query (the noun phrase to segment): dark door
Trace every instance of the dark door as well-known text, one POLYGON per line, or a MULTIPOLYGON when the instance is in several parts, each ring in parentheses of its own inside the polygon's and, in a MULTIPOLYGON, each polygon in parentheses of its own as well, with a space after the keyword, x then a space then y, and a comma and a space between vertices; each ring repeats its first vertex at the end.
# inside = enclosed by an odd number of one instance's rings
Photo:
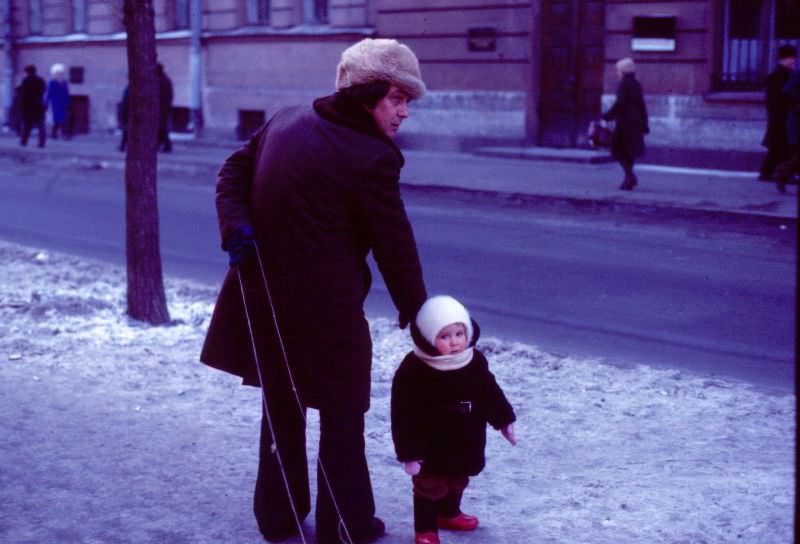
POLYGON ((538 143, 545 146, 568 147, 586 144, 586 129, 589 122, 599 115, 603 88, 605 13, 604 0, 542 0, 541 19, 542 38, 541 43, 541 69, 538 143))
POLYGON ((90 122, 89 114, 90 108, 89 97, 85 95, 71 95, 69 110, 67 121, 68 128, 68 132, 72 134, 85 134, 89 132, 90 122))

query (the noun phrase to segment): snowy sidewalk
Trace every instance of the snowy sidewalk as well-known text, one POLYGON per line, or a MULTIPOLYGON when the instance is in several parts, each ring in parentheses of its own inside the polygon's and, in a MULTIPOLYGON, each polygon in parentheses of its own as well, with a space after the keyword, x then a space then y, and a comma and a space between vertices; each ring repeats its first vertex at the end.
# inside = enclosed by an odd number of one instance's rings
MULTIPOLYGON (((196 362, 217 287, 167 280, 172 327, 151 328, 125 319, 124 270, 0 242, 0 452, 0 543, 262 543, 250 509, 255 474, 260 410, 258 390, 240 387, 237 380, 196 362)), ((545 353, 531 346, 490 338, 479 343, 518 414, 518 447, 512 447, 490 430, 487 467, 466 492, 464 509, 481 517, 480 529, 470 534, 441 533, 443 544, 514 543, 775 543, 792 541, 795 397, 770 395, 742 383, 706 379, 682 372, 640 366, 632 368, 545 353)), ((393 370, 409 347, 408 337, 387 319, 372 322, 375 355, 371 409, 367 419, 367 447, 379 515, 387 522, 388 535, 380 544, 412 543, 410 481, 394 458, 389 427, 389 391, 393 370)), ((316 417, 312 410, 309 458, 315 458, 316 417)), ((308 542, 313 542, 313 516, 304 524, 308 542)))

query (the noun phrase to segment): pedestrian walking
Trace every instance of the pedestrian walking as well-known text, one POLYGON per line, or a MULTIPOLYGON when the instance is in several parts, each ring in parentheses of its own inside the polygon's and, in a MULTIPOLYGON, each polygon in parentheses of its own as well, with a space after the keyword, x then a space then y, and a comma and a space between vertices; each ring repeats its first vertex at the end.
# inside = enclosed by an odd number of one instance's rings
POLYGON ((158 145, 160 150, 166 153, 171 152, 172 146, 169 134, 171 126, 171 122, 172 106, 174 95, 172 82, 165 72, 163 66, 160 62, 157 66, 159 92, 159 113, 158 136, 158 145))
POLYGON ((66 129, 66 125, 70 102, 69 86, 65 78, 66 69, 64 64, 58 63, 51 66, 51 78, 47 84, 46 101, 50 108, 52 117, 52 122, 51 137, 57 140, 59 130, 63 138, 68 139, 69 135, 66 129))
POLYGON ((470 478, 481 472, 485 464, 486 427, 489 423, 513 445, 517 444, 514 429, 515 414, 491 371, 484 355, 475 348, 480 331, 463 305, 450 296, 434 296, 424 303, 410 327, 414 348, 402 361, 393 379, 391 402, 392 435, 398 460, 403 463, 404 469, 412 477, 415 544, 440 544, 438 530, 471 531, 478 527, 478 517, 461 512, 461 500, 470 478))
POLYGON ((797 49, 791 45, 783 45, 778 50, 778 63, 776 67, 768 76, 765 83, 765 103, 767 115, 767 128, 761 144, 768 149, 762 163, 758 179, 762 181, 772 181, 777 165, 787 160, 791 155, 787 125, 789 113, 789 98, 784 89, 796 65, 797 55, 797 49))
POLYGON ((25 67, 26 76, 20 86, 20 104, 22 120, 21 145, 26 147, 28 139, 33 128, 38 128, 38 147, 44 147, 46 142, 45 121, 46 104, 45 99, 46 85, 44 80, 37 75, 35 66, 29 65, 25 67))
POLYGON ((319 410, 320 428, 316 510, 316 533, 318 544, 369 543, 384 534, 384 525, 376 512, 365 453, 364 416, 370 402, 371 336, 362 306, 372 284, 366 257, 371 252, 399 313, 400 326, 408 324, 427 297, 414 237, 399 191, 399 175, 405 159, 393 139, 409 112, 409 101, 421 97, 425 90, 416 55, 406 46, 390 39, 365 39, 344 50, 337 68, 335 93, 315 100, 312 107, 297 107, 279 110, 243 147, 226 160, 217 178, 216 199, 223 249, 229 252, 231 268, 223 284, 200 358, 204 363, 242 377, 244 385, 262 385, 266 407, 262 419, 258 474, 254 496, 254 511, 261 533, 270 542, 282 541, 300 532, 299 524, 311 510, 305 442, 305 415, 307 407, 319 410))
POLYGON ((777 165, 775 172, 775 179, 778 192, 786 193, 786 184, 792 181, 800 170, 800 70, 795 69, 782 91, 787 99, 788 106, 787 125, 787 135, 789 150, 789 155, 786 160, 777 165))
POLYGON ((644 154, 644 135, 649 133, 649 123, 642 88, 635 76, 635 64, 631 58, 623 58, 616 63, 617 74, 620 81, 617 90, 615 102, 602 118, 608 121, 615 120, 615 127, 612 135, 611 148, 612 155, 622 166, 624 173, 624 179, 620 187, 621 190, 631 190, 638 184, 638 180, 633 171, 635 160, 644 154))
POLYGON ((117 117, 118 123, 121 133, 121 139, 118 147, 119 151, 125 151, 127 143, 129 120, 130 105, 129 98, 129 85, 126 85, 123 91, 121 99, 117 106, 117 117))

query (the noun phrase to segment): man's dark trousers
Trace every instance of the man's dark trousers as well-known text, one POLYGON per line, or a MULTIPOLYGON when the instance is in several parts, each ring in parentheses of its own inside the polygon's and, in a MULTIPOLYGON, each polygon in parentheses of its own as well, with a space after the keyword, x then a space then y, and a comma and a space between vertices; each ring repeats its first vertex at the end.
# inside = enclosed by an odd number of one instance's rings
POLYGON ((39 120, 23 119, 22 124, 21 145, 26 146, 31 132, 35 126, 38 130, 38 143, 39 147, 44 147, 46 139, 45 124, 44 120, 39 120))
MULTIPOLYGON (((337 544, 341 543, 339 517, 328 490, 325 475, 330 483, 337 504, 352 539, 357 542, 360 536, 366 532, 375 514, 375 507, 365 454, 364 414, 341 413, 323 410, 320 414, 320 455, 325 473, 318 466, 316 520, 317 540, 319 544, 337 544)), ((267 401, 282 461, 298 517, 302 521, 310 511, 310 504, 304 421, 296 400, 291 392, 277 394, 271 390, 267 401)), ((268 539, 279 539, 296 531, 296 524, 276 455, 272 451, 272 437, 265 416, 262 416, 259 467, 254 497, 254 511, 262 534, 268 539)))

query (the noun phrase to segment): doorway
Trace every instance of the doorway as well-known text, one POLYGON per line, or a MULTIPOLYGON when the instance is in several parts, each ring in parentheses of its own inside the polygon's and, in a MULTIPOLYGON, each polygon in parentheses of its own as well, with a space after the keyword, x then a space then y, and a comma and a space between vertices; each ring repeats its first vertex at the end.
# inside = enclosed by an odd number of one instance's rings
POLYGON ((72 134, 85 134, 89 133, 90 121, 90 107, 89 96, 85 95, 70 95, 70 103, 67 121, 67 133, 72 134))
POLYGON ((605 9, 604 0, 541 0, 541 73, 538 111, 539 117, 539 131, 537 139, 539 145, 553 147, 588 146, 586 132, 589 122, 599 116, 603 89, 605 22, 605 9))

